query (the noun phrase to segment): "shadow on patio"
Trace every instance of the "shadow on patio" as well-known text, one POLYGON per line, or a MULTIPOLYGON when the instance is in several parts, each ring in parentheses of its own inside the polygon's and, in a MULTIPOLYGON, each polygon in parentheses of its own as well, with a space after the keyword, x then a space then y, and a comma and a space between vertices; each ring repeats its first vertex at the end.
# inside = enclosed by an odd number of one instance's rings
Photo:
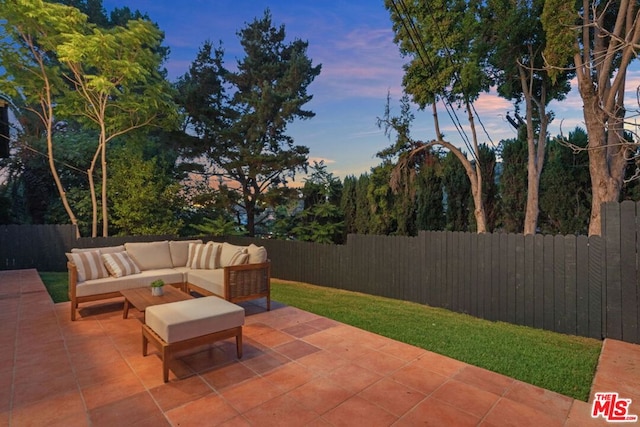
MULTIPOLYGON (((359 425, 374 426, 403 425, 564 426, 605 425, 604 419, 590 419, 591 405, 537 387, 275 302, 268 313, 261 304, 245 303, 244 357, 236 360, 234 340, 221 341, 196 353, 189 353, 172 364, 168 384, 162 382, 161 361, 154 349, 146 358, 141 353, 141 314, 132 309, 127 320, 122 318, 123 298, 82 306, 78 321, 69 321, 69 303, 53 304, 35 270, 0 271, 0 402, 0 425, 17 426, 110 426, 119 424, 140 426, 291 425, 359 425)), ((639 346, 607 340, 601 358, 624 370, 626 384, 615 378, 615 370, 608 371, 603 385, 614 390, 640 404, 639 346)), ((639 412, 632 404, 632 413, 639 412)))

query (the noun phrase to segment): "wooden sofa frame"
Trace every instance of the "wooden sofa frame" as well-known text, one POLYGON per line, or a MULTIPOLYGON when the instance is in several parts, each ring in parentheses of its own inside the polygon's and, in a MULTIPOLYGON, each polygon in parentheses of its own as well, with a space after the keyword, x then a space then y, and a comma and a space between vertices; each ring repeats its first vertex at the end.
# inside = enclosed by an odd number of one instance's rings
POLYGON ((187 292, 193 291, 205 296, 217 296, 233 303, 265 297, 267 304, 267 310, 270 311, 270 260, 264 263, 246 264, 224 267, 224 295, 218 295, 208 290, 190 283, 186 283, 186 288, 187 292))

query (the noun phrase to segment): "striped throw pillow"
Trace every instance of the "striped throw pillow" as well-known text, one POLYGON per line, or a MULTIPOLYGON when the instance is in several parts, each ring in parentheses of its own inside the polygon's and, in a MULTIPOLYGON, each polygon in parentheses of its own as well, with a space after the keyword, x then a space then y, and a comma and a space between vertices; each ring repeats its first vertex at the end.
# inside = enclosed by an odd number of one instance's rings
POLYGON ((217 268, 217 256, 220 246, 221 245, 209 242, 205 244, 197 243, 189 243, 189 252, 187 266, 193 269, 213 269, 217 268))
POLYGON ((220 266, 223 267, 237 265, 246 263, 248 259, 247 251, 247 247, 234 245, 223 242, 220 255, 220 266))
POLYGON ((74 253, 67 253, 66 255, 69 261, 75 264, 78 274, 78 281, 83 282, 87 280, 91 280, 108 277, 109 275, 103 263, 98 250, 93 250, 89 251, 86 251, 74 253))
POLYGON ((102 258, 107 269, 113 277, 121 277, 140 273, 140 269, 136 264, 129 256, 126 252, 118 252, 116 253, 102 254, 102 258))

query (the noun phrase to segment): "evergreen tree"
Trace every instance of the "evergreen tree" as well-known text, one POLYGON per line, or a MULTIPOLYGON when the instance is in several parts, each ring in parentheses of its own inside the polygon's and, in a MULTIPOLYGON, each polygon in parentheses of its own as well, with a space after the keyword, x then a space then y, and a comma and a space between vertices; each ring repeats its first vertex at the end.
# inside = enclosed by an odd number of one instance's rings
POLYGON ((524 226, 526 203, 527 173, 527 143, 525 139, 520 138, 501 141, 501 154, 503 165, 499 185, 501 199, 500 200, 500 210, 501 214, 499 223, 506 232, 517 233, 522 231, 524 226))
MULTIPOLYGON (((590 183, 588 159, 587 151, 575 151, 560 143, 558 138, 548 144, 547 163, 541 178, 541 196, 540 203, 541 209, 540 228, 542 233, 555 234, 587 234, 590 211, 590 183)), ((586 132, 582 128, 577 128, 569 134, 567 142, 578 147, 586 148, 588 140, 586 132)))
POLYGON ((343 243, 343 237, 344 215, 339 206, 339 202, 342 195, 342 184, 339 179, 335 178, 332 173, 327 172, 326 167, 322 161, 313 165, 313 171, 309 178, 305 180, 305 184, 302 190, 304 205, 304 209, 299 215, 298 225, 292 230, 296 238, 300 240, 321 243, 343 243))
POLYGON ((208 41, 204 44, 190 70, 178 81, 179 102, 188 114, 190 127, 196 132, 197 139, 184 154, 193 159, 204 158, 208 161, 208 173, 217 175, 228 190, 237 194, 228 200, 228 209, 233 212, 242 212, 237 218, 244 218, 248 235, 254 235, 259 224, 269 218, 264 214, 271 199, 268 195, 274 188, 284 186, 300 171, 306 171, 309 148, 294 144, 294 140, 286 134, 287 125, 295 120, 312 118, 314 113, 303 108, 313 97, 307 93, 307 88, 320 72, 321 66, 313 66, 307 55, 308 43, 298 39, 287 44, 284 26, 273 27, 270 11, 266 10, 262 19, 256 19, 238 32, 245 56, 237 61, 237 71, 229 71, 223 66, 223 48, 214 49, 208 41))
POLYGON ((486 211, 487 225, 487 231, 491 232, 495 229, 499 214, 499 193, 495 175, 496 173, 496 158, 495 151, 486 144, 480 144, 479 151, 480 157, 479 161, 483 179, 483 202, 486 211))
POLYGON ((440 160, 438 155, 433 154, 428 161, 421 168, 417 177, 416 190, 416 226, 418 230, 428 230, 432 231, 443 230, 445 227, 445 221, 443 199, 444 195, 440 170, 440 160))
POLYGON ((356 205, 355 228, 357 234, 366 234, 370 233, 371 227, 370 222, 371 208, 368 196, 369 182, 370 182, 369 175, 365 173, 360 175, 357 182, 356 191, 356 205))
POLYGON ((469 181, 462 165, 457 159, 453 153, 448 152, 443 161, 443 184, 445 195, 446 230, 451 231, 469 231, 470 200, 471 192, 469 181))
POLYGON ((343 180, 343 188, 340 206, 344 215, 344 226, 343 228, 344 232, 343 241, 346 242, 347 234, 352 234, 357 232, 356 225, 357 195, 357 180, 355 176, 349 175, 343 180))

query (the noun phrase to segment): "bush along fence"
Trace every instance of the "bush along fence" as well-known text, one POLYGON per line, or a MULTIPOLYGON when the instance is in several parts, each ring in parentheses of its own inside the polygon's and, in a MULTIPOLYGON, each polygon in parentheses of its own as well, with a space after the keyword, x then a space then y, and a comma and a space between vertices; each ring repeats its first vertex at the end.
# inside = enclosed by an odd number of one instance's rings
MULTIPOLYGON (((266 247, 271 260, 273 277, 410 301, 451 310, 494 321, 501 321, 575 335, 601 339, 607 337, 640 344, 640 275, 638 263, 640 248, 640 203, 624 202, 603 205, 603 236, 492 234, 449 232, 421 232, 417 237, 362 235, 349 235, 345 245, 329 245, 295 241, 265 240, 241 237, 201 237, 205 239, 241 244, 255 243, 266 247)), ((66 269, 65 251, 73 247, 88 247, 116 245, 128 241, 146 241, 178 238, 174 236, 148 236, 75 239, 75 229, 71 226, 2 226, 0 230, 0 259, 3 269, 37 268, 42 271, 62 271, 66 269)))

